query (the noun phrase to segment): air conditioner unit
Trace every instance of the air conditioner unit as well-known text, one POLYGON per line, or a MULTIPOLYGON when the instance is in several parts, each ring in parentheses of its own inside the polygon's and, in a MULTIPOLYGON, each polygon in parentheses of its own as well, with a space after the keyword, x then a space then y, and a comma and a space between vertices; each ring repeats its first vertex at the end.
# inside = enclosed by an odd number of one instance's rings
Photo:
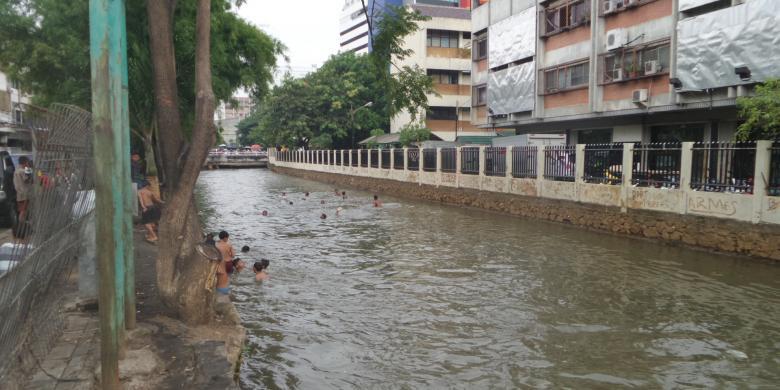
POLYGON ((652 75, 658 73, 660 70, 660 66, 658 61, 656 60, 652 60, 644 63, 644 74, 647 75, 652 75))
POLYGON ((613 73, 612 81, 622 81, 624 78, 624 73, 623 69, 615 69, 614 68, 613 73))
POLYGON ((632 99, 633 103, 644 103, 648 101, 648 90, 646 89, 636 89, 638 90, 633 90, 632 95, 632 99))
POLYGON ((626 7, 630 7, 638 5, 639 1, 640 0, 625 0, 626 4, 626 7))
POLYGON ((613 12, 616 11, 616 5, 614 0, 605 0, 604 3, 604 14, 608 14, 613 12))
POLYGON ((606 49, 609 51, 617 49, 621 47, 626 41, 626 31, 623 29, 616 29, 607 31, 606 36, 606 49))

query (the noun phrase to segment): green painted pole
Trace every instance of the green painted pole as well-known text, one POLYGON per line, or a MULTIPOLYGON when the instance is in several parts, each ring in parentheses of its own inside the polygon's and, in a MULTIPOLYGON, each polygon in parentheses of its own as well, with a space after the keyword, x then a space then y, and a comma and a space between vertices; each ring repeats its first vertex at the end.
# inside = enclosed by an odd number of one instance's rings
POLYGON ((122 46, 124 25, 119 28, 118 21, 124 21, 124 0, 90 0, 90 48, 92 79, 92 102, 94 137, 96 209, 96 229, 97 257, 99 276, 99 297, 101 352, 101 388, 106 389, 120 389, 118 362, 124 338, 125 290, 125 280, 126 230, 125 194, 127 177, 123 167, 125 137, 127 120, 122 118, 126 111, 123 85, 125 58, 122 46))

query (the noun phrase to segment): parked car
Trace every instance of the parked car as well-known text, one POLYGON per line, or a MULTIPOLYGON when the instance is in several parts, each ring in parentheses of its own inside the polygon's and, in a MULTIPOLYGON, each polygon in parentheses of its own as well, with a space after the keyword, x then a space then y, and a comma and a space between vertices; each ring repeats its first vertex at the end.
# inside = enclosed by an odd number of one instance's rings
POLYGON ((13 178, 16 167, 19 165, 19 158, 25 156, 32 160, 32 156, 30 153, 12 154, 6 151, 0 151, 0 167, 2 167, 3 177, 0 183, 0 226, 8 228, 13 226, 16 220, 17 215, 16 208, 16 193, 13 182, 13 178))

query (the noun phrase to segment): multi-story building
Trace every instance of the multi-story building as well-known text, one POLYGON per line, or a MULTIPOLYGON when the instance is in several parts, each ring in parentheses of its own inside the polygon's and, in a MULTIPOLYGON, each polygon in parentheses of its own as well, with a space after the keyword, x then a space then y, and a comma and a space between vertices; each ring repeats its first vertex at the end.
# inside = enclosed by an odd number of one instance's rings
POLYGON ((17 81, 9 79, 4 73, 0 72, 0 150, 15 152, 16 151, 27 151, 31 150, 32 142, 30 131, 23 126, 25 110, 30 101, 29 96, 22 91, 17 81))
POLYGON ((771 0, 490 0, 475 2, 472 14, 474 44, 472 120, 483 128, 500 127, 516 129, 519 134, 535 132, 565 132, 569 143, 703 141, 732 140, 737 126, 736 97, 750 95, 755 83, 780 75, 780 50, 776 38, 780 35, 780 2, 771 0))
POLYGON ((237 96, 233 98, 234 102, 222 102, 215 111, 215 124, 222 129, 222 138, 227 145, 236 145, 238 142, 238 124, 244 119, 250 115, 254 106, 252 99, 248 97, 241 97, 237 96))
MULTIPOLYGON (((471 28, 470 1, 454 1, 418 0, 407 1, 407 5, 432 19, 419 23, 420 29, 405 39, 404 47, 412 50, 414 54, 396 65, 400 67, 405 65, 422 67, 433 78, 434 88, 438 95, 429 96, 428 103, 430 107, 428 112, 423 114, 425 124, 437 137, 447 141, 455 141, 457 137, 495 134, 494 129, 481 129, 471 124, 471 28)), ((398 132, 413 120, 409 112, 403 112, 391 119, 391 132, 398 132)))
POLYGON ((369 53, 369 32, 368 21, 363 6, 362 0, 345 0, 340 20, 340 52, 347 52, 351 51, 360 54, 369 53))

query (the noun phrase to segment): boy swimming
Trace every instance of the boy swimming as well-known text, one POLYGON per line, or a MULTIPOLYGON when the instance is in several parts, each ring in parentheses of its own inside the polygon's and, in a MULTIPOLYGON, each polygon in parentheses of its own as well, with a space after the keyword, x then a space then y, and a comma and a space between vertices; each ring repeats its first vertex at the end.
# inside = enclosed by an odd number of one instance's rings
POLYGON ((265 259, 262 259, 258 262, 254 262, 253 269, 255 273, 255 281, 263 281, 269 278, 267 271, 266 271, 270 264, 269 260, 265 259))

